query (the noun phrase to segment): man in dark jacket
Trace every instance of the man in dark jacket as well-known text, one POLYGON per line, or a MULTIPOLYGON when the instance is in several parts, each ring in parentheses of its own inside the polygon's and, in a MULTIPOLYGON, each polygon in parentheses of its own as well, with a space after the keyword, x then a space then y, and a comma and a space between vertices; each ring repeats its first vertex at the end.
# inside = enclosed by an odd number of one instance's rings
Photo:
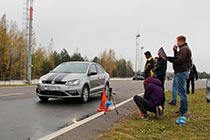
POLYGON ((160 80, 154 77, 148 77, 144 82, 145 92, 143 97, 136 95, 134 96, 134 100, 137 105, 139 108, 141 112, 141 118, 144 119, 148 119, 147 111, 149 111, 155 113, 157 118, 161 117, 163 115, 164 105, 165 100, 164 93, 162 86, 162 84, 160 80))
POLYGON ((178 93, 180 97, 180 104, 179 113, 181 116, 185 116, 188 110, 188 102, 186 92, 186 84, 187 80, 189 77, 189 71, 192 64, 191 53, 191 51, 186 42, 186 38, 183 36, 178 36, 177 39, 177 44, 179 48, 179 50, 176 55, 175 57, 167 57, 167 61, 168 59, 172 64, 173 62, 173 66, 175 74, 174 78, 175 78, 176 86, 176 90, 178 93))
POLYGON ((158 56, 157 61, 154 69, 155 75, 162 83, 164 89, 165 76, 166 76, 167 65, 167 61, 166 61, 161 57, 159 52, 158 53, 159 58, 158 56))
POLYGON ((191 93, 190 92, 189 87, 190 89, 190 83, 191 81, 192 95, 194 92, 195 85, 194 80, 197 80, 198 79, 198 75, 197 70, 195 65, 193 64, 191 69, 190 72, 189 79, 188 77, 187 84, 187 94, 191 93))
POLYGON ((144 68, 144 74, 143 74, 145 79, 147 79, 149 77, 154 75, 153 69, 154 71, 154 65, 155 63, 153 58, 152 57, 151 53, 148 51, 147 51, 144 53, 147 60, 144 68))

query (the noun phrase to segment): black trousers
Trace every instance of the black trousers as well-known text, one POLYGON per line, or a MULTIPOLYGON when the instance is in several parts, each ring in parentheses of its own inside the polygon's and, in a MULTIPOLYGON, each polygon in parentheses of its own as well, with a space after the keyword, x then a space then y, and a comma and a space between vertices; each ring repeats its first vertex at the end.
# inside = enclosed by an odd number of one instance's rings
POLYGON ((137 105, 140 110, 143 114, 147 114, 147 110, 148 111, 155 113, 156 113, 156 108, 154 108, 150 107, 149 102, 148 100, 140 96, 136 95, 134 97, 134 101, 137 105))
POLYGON ((187 88, 186 86, 187 90, 187 94, 191 93, 190 92, 189 88, 190 90, 190 84, 191 82, 192 93, 194 93, 195 87, 195 85, 194 78, 189 78, 187 81, 187 88))
POLYGON ((162 85, 163 89, 164 88, 165 78, 165 76, 157 76, 157 78, 161 81, 162 85))

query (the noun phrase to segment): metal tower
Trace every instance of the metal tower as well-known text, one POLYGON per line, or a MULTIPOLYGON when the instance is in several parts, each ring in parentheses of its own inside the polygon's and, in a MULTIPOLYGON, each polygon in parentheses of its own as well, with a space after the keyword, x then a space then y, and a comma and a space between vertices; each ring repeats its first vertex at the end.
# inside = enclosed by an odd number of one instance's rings
POLYGON ((140 70, 140 66, 139 59, 140 61, 139 54, 139 50, 140 42, 139 44, 140 40, 140 35, 141 34, 137 33, 136 38, 136 57, 135 70, 135 76, 136 76, 138 71, 140 70))
POLYGON ((32 59, 32 55, 31 51, 32 45, 32 29, 33 13, 33 0, 26 0, 26 24, 25 22, 26 26, 25 24, 26 31, 26 35, 27 51, 27 63, 26 61, 27 66, 26 70, 27 72, 26 79, 26 83, 29 84, 31 83, 31 75, 32 59))
POLYGON ((143 51, 144 47, 143 46, 139 49, 141 49, 140 53, 141 53, 140 66, 140 72, 142 72, 142 63, 143 55, 143 51))

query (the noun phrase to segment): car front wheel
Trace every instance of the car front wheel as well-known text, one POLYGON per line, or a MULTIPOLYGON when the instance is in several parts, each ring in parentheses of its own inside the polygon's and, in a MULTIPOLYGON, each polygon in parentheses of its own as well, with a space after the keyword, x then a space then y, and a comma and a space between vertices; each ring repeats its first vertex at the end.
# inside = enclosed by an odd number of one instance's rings
POLYGON ((89 97, 89 91, 87 86, 85 86, 82 91, 81 98, 82 102, 85 103, 88 101, 89 97))

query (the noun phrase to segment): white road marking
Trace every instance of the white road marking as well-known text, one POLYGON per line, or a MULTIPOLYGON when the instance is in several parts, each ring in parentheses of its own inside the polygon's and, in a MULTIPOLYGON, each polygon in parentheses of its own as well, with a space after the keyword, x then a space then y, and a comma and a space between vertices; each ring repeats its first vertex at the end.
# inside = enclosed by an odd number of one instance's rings
POLYGON ((4 94, 0 95, 0 97, 15 96, 26 94, 24 93, 12 93, 10 94, 4 94))
MULTIPOLYGON (((105 114, 103 113, 105 112, 101 112, 97 113, 85 119, 75 123, 69 126, 59 130, 50 134, 39 139, 37 140, 50 140, 55 138, 61 135, 74 129, 84 124, 89 122, 90 121, 95 119, 105 114)), ((130 98, 116 105, 117 108, 131 101, 132 99, 133 101, 133 97, 130 98)), ((112 110, 115 109, 113 105, 110 109, 112 110)), ((140 94, 138 95, 141 96, 144 94, 142 93, 140 94)))

